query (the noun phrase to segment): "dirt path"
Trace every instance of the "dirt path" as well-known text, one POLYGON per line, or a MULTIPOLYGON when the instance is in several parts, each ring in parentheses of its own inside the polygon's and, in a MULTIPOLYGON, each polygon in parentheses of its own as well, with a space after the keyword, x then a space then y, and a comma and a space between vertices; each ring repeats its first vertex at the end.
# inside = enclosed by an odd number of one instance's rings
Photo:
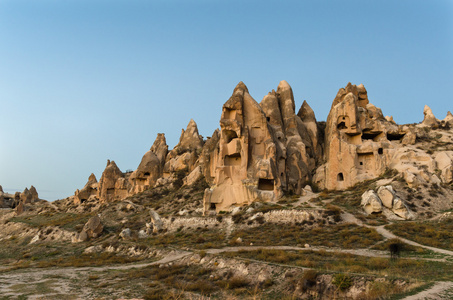
POLYGON ((453 256, 453 251, 437 248, 420 244, 410 240, 397 236, 383 227, 386 225, 383 225, 378 227, 366 226, 371 228, 375 228, 377 232, 381 234, 383 236, 390 239, 395 238, 396 238, 408 244, 415 246, 424 248, 432 251, 435 252, 448 255, 453 256))
POLYGON ((415 295, 412 295, 404 298, 401 300, 418 300, 427 299, 431 300, 438 299, 440 300, 445 299, 452 299, 453 295, 453 282, 437 282, 434 286, 430 288, 415 295))
POLYGON ((125 270, 137 268, 143 268, 148 266, 164 264, 179 260, 194 253, 185 251, 172 251, 163 258, 157 261, 147 263, 94 267, 85 267, 75 268, 71 267, 65 268, 33 269, 22 269, 4 273, 0 273, 0 292, 1 296, 10 297, 18 297, 23 295, 33 293, 26 299, 60 299, 63 295, 67 299, 86 299, 92 296, 93 291, 88 288, 79 289, 73 282, 86 281, 91 274, 113 270, 125 270))
POLYGON ((385 224, 377 227, 364 224, 354 216, 352 214, 344 212, 341 216, 344 221, 357 224, 357 225, 375 229, 376 231, 384 237, 388 239, 398 239, 410 245, 419 247, 427 249, 437 253, 453 256, 453 251, 443 249, 424 245, 401 237, 396 235, 384 228, 385 224))

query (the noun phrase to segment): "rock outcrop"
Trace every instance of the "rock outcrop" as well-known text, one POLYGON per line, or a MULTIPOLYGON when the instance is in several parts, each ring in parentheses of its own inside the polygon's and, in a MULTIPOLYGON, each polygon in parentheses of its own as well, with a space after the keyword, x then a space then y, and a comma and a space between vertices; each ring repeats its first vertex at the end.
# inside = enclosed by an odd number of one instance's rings
POLYGON ((98 193, 98 182, 94 174, 93 173, 89 176, 88 181, 84 187, 80 190, 76 190, 74 197, 74 204, 78 205, 93 197, 97 197, 98 193))
MULTIPOLYGON (((136 171, 123 173, 113 161, 109 161, 98 183, 93 173, 84 188, 75 192, 74 203, 79 205, 88 199, 97 199, 102 203, 120 200, 153 187, 178 188, 183 185, 209 184, 204 193, 203 212, 227 210, 256 201, 275 201, 286 193, 303 194, 305 185, 330 190, 343 190, 363 181, 377 178, 390 169, 396 170, 411 188, 430 183, 453 183, 453 152, 448 146, 453 135, 448 131, 453 124, 453 115, 449 112, 443 121, 437 120, 428 106, 424 107, 424 121, 416 125, 397 125, 392 117, 384 117, 381 109, 370 103, 367 91, 362 83, 357 86, 350 83, 340 89, 334 99, 326 122, 318 122, 311 108, 305 100, 297 113, 292 89, 286 81, 281 81, 276 90, 272 90, 259 103, 253 99, 244 83, 240 82, 235 88, 232 95, 223 105, 218 129, 206 140, 199 134, 196 122, 192 119, 181 133, 178 143, 170 152, 163 133, 159 134, 149 151, 145 153, 136 171), (423 142, 439 141, 429 152, 419 145, 423 142)), ((378 206, 374 196, 381 200, 381 207, 405 218, 407 209, 389 186, 367 196, 363 203, 366 211, 376 212, 378 206)), ((15 196, 14 204, 36 202, 37 195, 29 189, 15 196)), ((5 205, 6 199, 4 195, 0 205, 5 205)))
POLYGON ((424 120, 422 121, 422 125, 431 127, 435 127, 439 125, 440 123, 440 122, 434 115, 430 107, 426 105, 425 105, 423 113, 424 115, 424 120))
POLYGON ((163 173, 163 177, 166 178, 171 177, 175 172, 182 171, 191 172, 194 168, 199 155, 202 151, 203 144, 204 144, 202 136, 198 134, 198 129, 197 125, 194 120, 191 119, 185 131, 183 128, 182 131, 179 142, 167 155, 164 167, 163 173))
POLYGON ((128 196, 128 182, 123 174, 114 161, 107 160, 107 165, 103 173, 99 182, 98 193, 98 197, 101 203, 110 202, 120 200, 128 196))
POLYGON ((363 208, 367 214, 376 213, 382 212, 382 204, 381 200, 378 196, 373 190, 370 190, 365 192, 362 196, 361 204, 363 208))
POLYGON ((401 199, 397 195, 395 191, 391 185, 387 185, 385 186, 380 186, 377 191, 377 193, 373 190, 368 190, 362 195, 362 199, 361 204, 364 210, 367 214, 376 213, 380 213, 384 211, 382 210, 388 209, 394 214, 399 217, 405 219, 413 219, 413 214, 401 199))
POLYGON ((384 172, 389 165, 394 149, 402 145, 415 143, 416 134, 408 126, 399 126, 387 120, 383 115, 380 109, 369 103, 366 90, 363 85, 356 86, 349 83, 345 88, 340 89, 334 100, 327 120, 325 132, 325 159, 326 163, 317 170, 315 180, 320 187, 332 190, 342 190, 354 186, 357 182, 375 178, 384 172))
POLYGON ((84 226, 81 232, 74 237, 73 242, 83 242, 88 240, 89 239, 96 238, 100 236, 102 234, 104 227, 99 216, 92 216, 87 222, 84 226))
POLYGON ((303 107, 301 114, 304 120, 295 114, 295 105, 292 89, 286 81, 282 81, 277 88, 277 92, 273 91, 266 96, 259 105, 251 96, 245 84, 241 82, 236 86, 231 97, 223 106, 220 122, 220 134, 218 146, 213 153, 202 155, 204 175, 213 186, 205 191, 204 204, 205 211, 212 209, 218 211, 226 209, 233 205, 240 205, 257 201, 271 201, 277 199, 285 191, 300 193, 305 185, 310 179, 316 163, 317 141, 318 136, 314 114, 307 104, 303 107))
POLYGON ((168 146, 166 143, 165 135, 163 133, 159 133, 157 137, 149 151, 145 153, 136 171, 133 172, 130 177, 130 183, 132 187, 129 193, 133 194, 141 192, 153 186, 161 176, 162 178, 165 161, 168 151, 168 146))

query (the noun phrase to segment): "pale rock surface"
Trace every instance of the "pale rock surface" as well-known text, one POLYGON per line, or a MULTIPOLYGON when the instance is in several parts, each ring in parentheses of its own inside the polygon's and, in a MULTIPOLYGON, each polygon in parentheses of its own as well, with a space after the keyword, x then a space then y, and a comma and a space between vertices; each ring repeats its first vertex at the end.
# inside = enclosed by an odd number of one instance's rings
POLYGON ((86 233, 88 239, 89 238, 96 238, 100 236, 103 230, 103 225, 99 216, 92 216, 87 222, 84 226, 82 231, 79 237, 82 236, 82 232, 86 233))
POLYGON ((158 213, 155 211, 151 209, 148 211, 150 212, 151 222, 153 226, 153 232, 157 233, 163 229, 163 223, 158 213))
POLYGON ((120 232, 119 236, 124 239, 128 239, 131 238, 132 233, 130 228, 126 228, 124 229, 120 232))
POLYGON ((423 113, 424 115, 424 120, 422 121, 422 125, 432 127, 438 126, 440 122, 439 121, 434 115, 430 107, 426 105, 425 105, 423 113))
POLYGON ((392 211, 398 216, 404 219, 408 220, 413 218, 413 215, 408 208, 401 199, 397 198, 395 198, 394 201, 392 211))
POLYGON ((388 208, 393 208, 393 202, 395 198, 395 193, 392 186, 390 185, 386 185, 388 186, 382 186, 378 188, 377 194, 379 197, 383 205, 388 208))
POLYGON ((204 192, 204 207, 205 213, 211 210, 226 210, 233 205, 241 206, 256 201, 272 201, 277 199, 286 191, 291 191, 295 193, 302 193, 302 189, 311 178, 311 174, 316 164, 316 154, 322 152, 318 146, 318 136, 316 120, 310 107, 305 103, 300 111, 301 118, 295 114, 295 105, 292 90, 287 81, 281 81, 277 88, 277 92, 273 91, 263 98, 260 105, 251 97, 245 84, 241 82, 236 86, 230 99, 223 105, 220 123, 220 135, 217 148, 214 143, 209 144, 212 152, 201 155, 203 172, 206 179, 212 186, 204 192))
POLYGON ((369 102, 366 90, 363 85, 356 86, 349 83, 345 88, 340 89, 333 101, 331 109, 327 119, 325 133, 325 164, 317 169, 314 181, 322 188, 326 188, 330 190, 343 190, 353 186, 358 182, 375 178, 384 172, 388 166, 395 149, 403 145, 415 143, 416 136, 414 130, 406 126, 399 126, 384 118, 381 110, 369 102))
POLYGON ((447 115, 442 121, 447 124, 451 127, 453 126, 453 114, 449 111, 448 110, 447 115))
POLYGON ((114 161, 107 160, 107 165, 103 173, 99 182, 98 195, 99 201, 102 203, 111 202, 123 199, 128 195, 127 182, 124 177, 124 175, 118 167, 114 161))
POLYGON ((372 190, 368 190, 363 194, 362 195, 361 205, 367 214, 376 213, 382 212, 382 203, 380 199, 376 193, 372 190))
POLYGON ((184 184, 190 186, 192 185, 200 179, 203 175, 201 166, 200 165, 196 167, 195 168, 195 169, 187 175, 184 179, 184 184))
POLYGON ((211 137, 208 137, 203 147, 200 155, 198 159, 198 164, 201 168, 203 174, 207 183, 211 185, 214 183, 215 179, 216 170, 215 169, 216 166, 214 162, 218 159, 219 148, 220 134, 219 129, 216 129, 213 133, 211 137))
POLYGON ((435 157, 435 160, 437 167, 441 172, 441 178, 442 182, 449 184, 449 183, 453 182, 453 152, 451 151, 443 151, 438 153, 437 153, 435 157))
POLYGON ((135 194, 141 192, 154 186, 159 178, 162 177, 164 168, 165 161, 168 151, 168 146, 166 143, 165 135, 163 133, 159 133, 156 138, 152 146, 149 151, 145 153, 136 171, 131 174, 129 180, 132 187, 129 192, 131 194, 135 194))
POLYGON ((195 121, 191 119, 187 126, 186 130, 182 129, 182 131, 179 142, 167 155, 163 171, 163 176, 166 178, 171 176, 171 173, 186 170, 190 172, 194 169, 197 160, 199 155, 202 151, 203 144, 204 144, 202 136, 199 134, 197 125, 195 121))
POLYGON ((98 191, 98 182, 94 174, 92 173, 89 177, 87 182, 84 187, 80 190, 76 190, 75 194, 74 195, 74 204, 78 205, 84 202, 90 198, 91 197, 97 197, 98 191))
POLYGON ((32 195, 28 189, 29 188, 25 188, 23 192, 21 193, 20 197, 20 201, 23 203, 32 203, 32 195))

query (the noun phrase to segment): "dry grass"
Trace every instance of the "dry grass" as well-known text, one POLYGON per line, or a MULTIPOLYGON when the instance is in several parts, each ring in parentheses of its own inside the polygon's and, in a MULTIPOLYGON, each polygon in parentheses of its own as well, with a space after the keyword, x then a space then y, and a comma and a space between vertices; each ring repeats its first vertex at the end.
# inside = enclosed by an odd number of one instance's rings
POLYGON ((242 238, 245 244, 252 243, 255 245, 303 245, 306 243, 315 246, 340 247, 349 249, 354 248, 366 248, 382 240, 382 236, 373 229, 363 227, 353 224, 344 224, 312 227, 303 225, 288 224, 283 226, 278 224, 267 223, 260 226, 244 229, 234 231, 231 237, 231 241, 235 241, 238 237, 242 238))
POLYGON ((46 213, 44 214, 29 216, 17 216, 10 219, 9 218, 9 222, 13 222, 24 223, 32 227, 40 228, 50 226, 57 226, 63 229, 71 231, 76 231, 76 225, 84 225, 93 214, 85 214, 63 213, 46 213))
POLYGON ((386 228, 397 235, 422 244, 445 249, 453 250, 453 220, 449 219, 444 219, 443 221, 437 222, 400 222, 385 226, 386 228))
POLYGON ((366 257, 343 253, 338 253, 322 251, 295 251, 273 250, 261 249, 254 251, 242 251, 225 253, 224 255, 228 257, 238 257, 288 265, 292 265, 311 268, 324 272, 356 273, 379 276, 388 276, 391 278, 405 278, 411 280, 453 280, 452 264, 443 262, 408 259, 401 258, 396 260, 380 257, 366 257))

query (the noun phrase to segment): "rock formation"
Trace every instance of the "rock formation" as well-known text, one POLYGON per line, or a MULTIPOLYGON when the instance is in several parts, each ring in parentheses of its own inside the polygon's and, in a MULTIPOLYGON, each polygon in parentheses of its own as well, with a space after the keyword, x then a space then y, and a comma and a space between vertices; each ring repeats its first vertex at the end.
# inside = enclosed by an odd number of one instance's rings
POLYGON ((163 173, 163 177, 166 178, 170 177, 172 174, 178 171, 192 171, 204 144, 202 136, 198 134, 198 129, 197 125, 194 120, 191 119, 185 131, 183 128, 182 131, 179 142, 167 155, 164 167, 163 173))
MULTIPOLYGON (((108 162, 99 182, 92 173, 84 188, 75 192, 74 203, 79 204, 90 198, 96 198, 102 203, 120 200, 153 187, 164 186, 169 189, 204 181, 210 186, 204 193, 204 212, 226 210, 256 201, 275 201, 285 193, 303 194, 305 186, 316 186, 322 189, 343 190, 352 187, 359 182, 376 178, 389 169, 397 170, 411 188, 428 183, 453 183, 453 151, 433 150, 429 153, 419 146, 411 146, 416 142, 437 138, 429 135, 432 128, 448 129, 453 123, 453 115, 449 112, 443 121, 436 120, 429 107, 425 106, 423 123, 416 125, 397 125, 392 117, 384 117, 381 110, 369 102, 367 91, 362 83, 357 86, 350 83, 339 91, 334 99, 326 122, 317 122, 314 112, 305 100, 296 115, 293 91, 287 81, 280 81, 276 91, 272 90, 259 103, 253 99, 244 83, 240 82, 235 88, 232 95, 223 106, 218 129, 206 140, 199 134, 196 122, 191 119, 186 128, 182 130, 179 142, 170 152, 163 133, 158 135, 149 151, 145 153, 136 171, 123 173, 114 162, 108 162)), ((375 196, 381 200, 381 206, 403 217, 406 207, 398 201, 392 189, 379 189, 375 196)), ((363 204, 366 210, 375 211, 377 207, 372 194, 366 197, 363 204)), ((29 189, 16 197, 15 203, 33 201, 29 189)), ((452 136, 441 134, 440 143, 448 144, 452 136)))
POLYGON ((99 182, 98 197, 101 203, 111 202, 125 198, 128 194, 128 183, 124 175, 117 166, 115 162, 108 160, 107 165, 103 173, 99 182))
POLYGON ((87 222, 84 226, 82 230, 73 240, 73 242, 82 242, 86 241, 91 238, 96 238, 100 236, 102 234, 104 227, 99 216, 92 216, 87 222))
POLYGON ((434 115, 430 107, 426 105, 425 105, 423 113, 424 115, 424 119, 422 123, 422 125, 433 127, 438 126, 440 122, 434 115))
POLYGON ((213 154, 202 156, 204 162, 209 161, 209 168, 205 163, 203 167, 204 174, 208 182, 212 182, 213 186, 205 191, 204 204, 205 211, 211 209, 219 211, 227 208, 234 204, 239 205, 259 200, 264 201, 276 200, 285 191, 301 193, 303 187, 311 178, 311 173, 315 166, 316 161, 317 137, 316 121, 310 107, 306 104, 302 111, 303 120, 295 114, 295 105, 292 90, 287 81, 281 81, 276 92, 274 91, 265 96, 260 105, 251 97, 246 86, 241 81, 235 88, 231 97, 223 106, 220 122, 220 135, 217 149, 213 154))
POLYGON ((98 193, 98 182, 94 174, 93 173, 89 176, 88 181, 84 187, 80 191, 76 190, 74 197, 74 204, 80 204, 91 198, 96 197, 98 193))
POLYGON ((401 199, 397 195, 395 191, 391 185, 387 185, 385 186, 380 186, 377 191, 377 193, 373 190, 368 190, 362 195, 362 199, 361 204, 363 208, 367 214, 376 213, 381 213, 383 210, 388 209, 394 214, 399 217, 405 219, 412 219, 413 215, 412 213, 401 199))
POLYGON ((163 174, 164 165, 168 150, 168 146, 166 143, 165 135, 163 133, 159 133, 157 137, 149 151, 145 153, 136 171, 133 172, 130 177, 130 183, 132 187, 129 194, 133 194, 141 192, 151 187, 156 183, 157 179, 161 178, 163 174))
POLYGON ((389 165, 394 149, 400 145, 411 144, 415 143, 415 133, 408 126, 399 126, 387 120, 383 115, 380 109, 369 103, 366 88, 362 85, 357 86, 349 83, 345 88, 340 89, 332 104, 331 110, 328 116, 325 131, 325 164, 318 169, 315 178, 316 183, 322 188, 342 190, 353 186, 360 181, 375 178, 384 172, 389 165))
POLYGON ((39 200, 38 194, 34 186, 31 186, 30 189, 26 188, 24 190, 20 195, 20 201, 24 203, 32 203, 38 200, 39 200))

